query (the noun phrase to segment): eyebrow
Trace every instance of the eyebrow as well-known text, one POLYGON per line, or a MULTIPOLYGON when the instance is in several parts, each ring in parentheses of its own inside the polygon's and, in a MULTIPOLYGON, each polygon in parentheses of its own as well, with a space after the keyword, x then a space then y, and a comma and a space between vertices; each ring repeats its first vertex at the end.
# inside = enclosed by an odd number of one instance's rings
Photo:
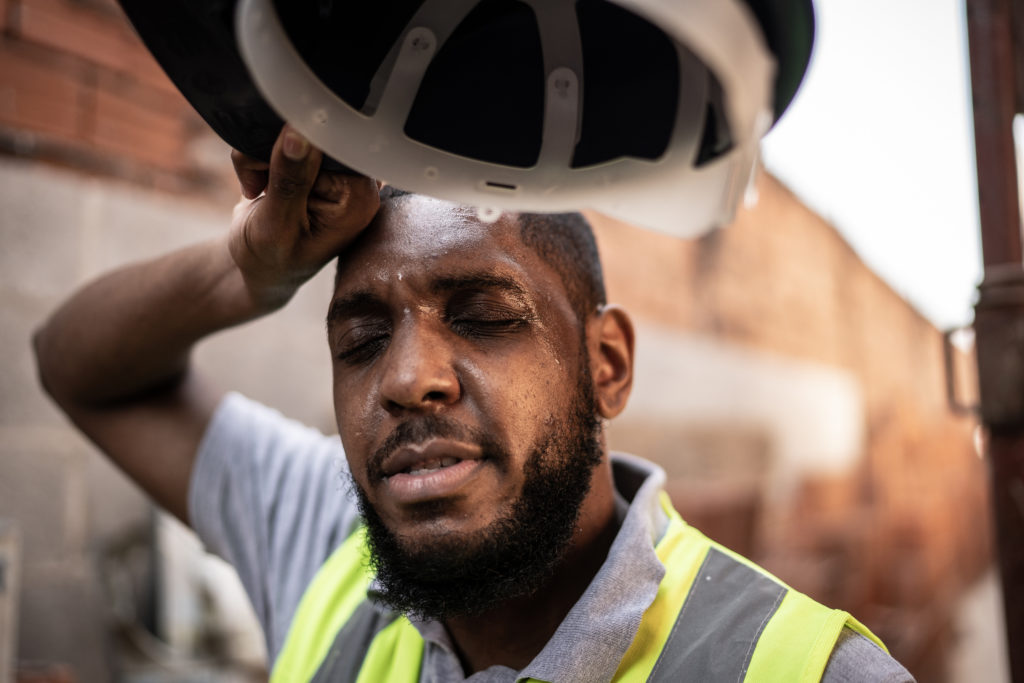
POLYGON ((527 299, 527 293, 525 289, 518 281, 511 277, 492 273, 472 273, 463 275, 447 276, 435 279, 431 286, 431 291, 436 294, 442 294, 462 290, 502 290, 522 299, 527 299))
POLYGON ((366 290, 359 290, 332 301, 327 314, 326 323, 328 327, 344 319, 365 315, 381 311, 384 307, 383 301, 377 296, 366 290))
MULTIPOLYGON (((498 290, 525 301, 529 299, 526 289, 512 277, 491 273, 480 272, 461 275, 444 276, 435 279, 430 285, 430 292, 436 295, 446 294, 454 291, 477 290, 498 290)), ((368 290, 357 290, 335 300, 331 303, 325 320, 328 327, 344 319, 379 313, 386 309, 386 304, 380 297, 368 290)))

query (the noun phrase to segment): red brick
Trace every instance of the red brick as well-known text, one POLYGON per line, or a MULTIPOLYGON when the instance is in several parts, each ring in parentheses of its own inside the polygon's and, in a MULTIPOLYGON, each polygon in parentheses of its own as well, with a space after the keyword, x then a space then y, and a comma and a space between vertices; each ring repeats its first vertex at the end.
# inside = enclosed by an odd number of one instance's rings
POLYGON ((117 15, 122 15, 123 13, 117 0, 77 0, 78 3, 82 5, 89 5, 96 8, 98 10, 117 15))
POLYGON ((0 44, 0 122, 10 127, 71 140, 82 139, 81 119, 84 88, 74 74, 58 61, 39 59, 37 55, 7 44, 0 44))
POLYGON ((169 113, 148 107, 131 98, 101 88, 96 91, 95 110, 95 126, 90 139, 101 150, 170 170, 183 170, 185 165, 185 148, 186 130, 185 121, 178 111, 169 113))
POLYGON ((692 327, 695 304, 694 298, 689 296, 694 276, 696 250, 692 241, 683 240, 641 229, 592 211, 585 211, 586 216, 593 226, 604 264, 609 300, 631 302, 631 312, 637 316, 671 325, 692 327), (637 264, 643 264, 643 277, 637 277, 637 264))
POLYGON ((96 82, 98 87, 120 97, 132 100, 141 105, 158 110, 168 115, 197 116, 183 96, 175 89, 168 90, 160 88, 151 87, 148 83, 142 83, 136 80, 132 76, 103 69, 99 69, 96 76, 96 82))
POLYGON ((99 65, 124 73, 130 74, 150 85, 166 90, 173 90, 173 86, 133 31, 125 17, 107 10, 65 0, 31 0, 20 5, 20 33, 24 38, 60 51, 76 55, 99 65))

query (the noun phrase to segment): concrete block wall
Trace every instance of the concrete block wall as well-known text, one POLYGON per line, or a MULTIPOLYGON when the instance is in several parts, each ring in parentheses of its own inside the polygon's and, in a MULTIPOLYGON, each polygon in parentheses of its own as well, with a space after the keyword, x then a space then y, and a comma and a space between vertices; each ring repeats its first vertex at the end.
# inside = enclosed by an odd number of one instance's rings
POLYGON ((18 630, 17 625, 20 590, 20 576, 21 562, 19 525, 12 519, 0 518, 0 683, 12 683, 15 674, 18 630))
MULTIPOLYGON (((153 509, 141 493, 76 432, 42 393, 36 379, 30 346, 31 331, 75 288, 118 264, 145 259, 220 233, 228 224, 230 209, 17 159, 0 158, 0 244, 0 317, 0 439, 0 518, 13 518, 21 527, 21 586, 18 660, 24 669, 46 664, 63 664, 78 682, 119 680, 121 644, 112 628, 117 619, 111 559, 123 559, 135 542, 151 543, 153 509)), ((329 358, 323 324, 333 276, 325 271, 279 314, 215 337, 196 351, 196 362, 201 371, 222 387, 237 389, 323 430, 333 430, 329 358), (287 361, 287 379, 277 371, 287 361)))
MULTIPOLYGON (((30 333, 63 298, 90 278, 126 262, 150 257, 223 231, 238 193, 225 145, 217 139, 181 97, 140 42, 113 0, 3 0, 0 4, 0 241, 0 344, 5 352, 0 360, 0 516, 17 520, 22 532, 20 612, 16 658, 21 675, 84 681, 123 680, 138 663, 126 661, 111 584, 116 578, 110 558, 138 563, 139 548, 153 547, 153 509, 141 493, 69 426, 38 388, 29 346, 30 333)), ((198 350, 197 361, 224 387, 238 388, 328 431, 333 425, 322 320, 330 285, 329 275, 310 286, 280 317, 225 335, 198 350), (282 357, 288 357, 295 382, 284 385, 272 376, 282 357)))

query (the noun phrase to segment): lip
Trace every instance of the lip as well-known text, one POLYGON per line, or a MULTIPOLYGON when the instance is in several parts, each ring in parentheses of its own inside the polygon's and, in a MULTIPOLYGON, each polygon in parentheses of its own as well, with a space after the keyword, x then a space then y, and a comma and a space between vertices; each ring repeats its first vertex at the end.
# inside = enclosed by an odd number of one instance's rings
POLYGON ((438 438, 434 438, 420 444, 405 446, 395 450, 385 458, 381 466, 381 472, 388 478, 397 475, 417 465, 444 458, 451 457, 461 460, 479 460, 482 455, 480 448, 464 442, 438 438))
POLYGON ((481 450, 471 444, 443 439, 433 439, 423 444, 399 448, 382 462, 383 484, 387 495, 397 504, 413 504, 450 496, 456 493, 470 482, 484 465, 481 450), (459 463, 420 474, 408 474, 406 470, 441 458, 458 458, 459 463))

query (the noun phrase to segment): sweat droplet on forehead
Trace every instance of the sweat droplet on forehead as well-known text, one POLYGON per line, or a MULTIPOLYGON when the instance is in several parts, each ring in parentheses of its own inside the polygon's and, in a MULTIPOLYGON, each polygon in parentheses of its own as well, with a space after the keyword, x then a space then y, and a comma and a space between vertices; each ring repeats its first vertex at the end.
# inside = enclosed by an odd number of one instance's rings
POLYGON ((488 215, 489 221, 481 221, 474 209, 427 197, 417 196, 402 202, 395 209, 384 214, 385 229, 390 235, 392 244, 402 251, 410 251, 436 258, 444 255, 449 251, 480 240, 494 229, 493 223, 501 214, 494 217, 488 215))

